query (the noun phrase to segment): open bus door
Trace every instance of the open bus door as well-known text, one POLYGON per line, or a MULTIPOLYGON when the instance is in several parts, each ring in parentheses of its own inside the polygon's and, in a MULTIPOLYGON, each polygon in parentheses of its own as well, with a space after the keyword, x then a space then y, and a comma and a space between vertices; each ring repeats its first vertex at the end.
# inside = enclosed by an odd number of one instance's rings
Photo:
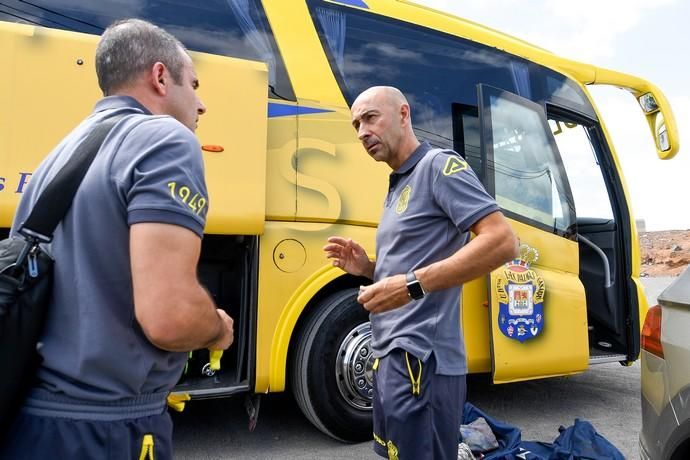
POLYGON ((578 245, 576 241, 575 211, 569 185, 552 132, 541 106, 514 94, 484 85, 479 85, 478 90, 481 143, 480 175, 489 192, 494 196, 505 215, 510 219, 521 243, 520 258, 494 271, 490 276, 489 290, 492 373, 494 383, 502 383, 581 372, 587 368, 589 358, 587 308, 584 288, 578 276, 578 245))

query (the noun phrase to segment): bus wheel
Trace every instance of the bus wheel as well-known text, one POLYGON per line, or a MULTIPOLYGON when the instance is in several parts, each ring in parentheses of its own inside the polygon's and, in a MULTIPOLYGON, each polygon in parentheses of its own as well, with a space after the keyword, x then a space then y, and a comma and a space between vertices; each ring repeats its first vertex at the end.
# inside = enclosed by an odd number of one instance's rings
POLYGON ((357 442, 372 439, 372 429, 371 412, 373 391, 372 384, 372 371, 373 359, 370 345, 371 331, 368 314, 356 300, 358 289, 348 289, 331 295, 319 303, 300 331, 297 348, 292 356, 291 386, 297 403, 307 418, 324 433, 340 441, 357 442))

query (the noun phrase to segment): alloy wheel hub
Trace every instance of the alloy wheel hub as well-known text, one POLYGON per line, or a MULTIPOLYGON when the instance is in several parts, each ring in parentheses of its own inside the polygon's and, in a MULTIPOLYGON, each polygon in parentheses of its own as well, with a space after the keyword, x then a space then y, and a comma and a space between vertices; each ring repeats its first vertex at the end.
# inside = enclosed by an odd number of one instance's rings
POLYGON ((339 348, 336 360, 336 374, 338 389, 345 400, 354 408, 360 410, 371 410, 373 394, 373 364, 374 360, 371 348, 371 326, 368 321, 357 326, 346 335, 339 348))

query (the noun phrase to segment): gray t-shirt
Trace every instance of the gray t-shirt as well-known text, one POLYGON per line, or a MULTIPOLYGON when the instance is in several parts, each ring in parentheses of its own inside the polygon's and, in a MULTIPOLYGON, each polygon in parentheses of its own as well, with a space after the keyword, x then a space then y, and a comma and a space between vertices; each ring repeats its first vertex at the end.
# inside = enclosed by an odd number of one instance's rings
MULTIPOLYGON (((390 185, 377 233, 377 256, 374 281, 390 276, 403 274, 449 257, 468 242, 470 227, 482 218, 499 209, 495 201, 485 190, 470 167, 456 152, 431 148, 427 143, 422 143, 400 168, 390 175, 390 185)), ((462 375, 467 373, 466 359, 460 324, 459 302, 462 285, 444 290, 428 293, 425 297, 388 312, 370 315, 373 333, 372 345, 375 357, 382 357, 395 348, 402 348, 423 361, 433 352, 437 362, 437 373, 445 375, 462 375)))
POLYGON ((155 116, 131 97, 113 96, 100 100, 92 113, 56 147, 35 171, 17 210, 13 230, 26 219, 38 196, 98 121, 117 114, 127 114, 109 133, 84 179, 65 218, 58 226, 48 250, 56 260, 53 293, 40 353, 44 360, 38 372, 39 389, 33 392, 41 397, 65 396, 65 401, 80 401, 104 403, 115 406, 148 401, 143 395, 154 395, 158 405, 180 377, 187 355, 160 350, 148 341, 135 318, 129 252, 129 226, 136 223, 153 222, 184 226, 202 237, 208 203, 200 146, 193 133, 172 117, 155 116))

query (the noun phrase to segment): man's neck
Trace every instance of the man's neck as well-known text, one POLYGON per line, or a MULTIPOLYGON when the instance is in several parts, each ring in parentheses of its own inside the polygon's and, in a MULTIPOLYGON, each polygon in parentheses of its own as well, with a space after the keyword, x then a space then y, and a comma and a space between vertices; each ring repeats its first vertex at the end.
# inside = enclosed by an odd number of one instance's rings
POLYGON ((402 143, 399 149, 398 148, 399 153, 394 161, 390 162, 389 165, 396 172, 412 155, 420 145, 420 143, 416 137, 410 136, 406 141, 402 143))
POLYGON ((152 114, 157 115, 165 114, 160 105, 160 99, 156 97, 149 92, 139 87, 128 87, 114 92, 109 96, 128 96, 133 98, 151 112, 152 114))

